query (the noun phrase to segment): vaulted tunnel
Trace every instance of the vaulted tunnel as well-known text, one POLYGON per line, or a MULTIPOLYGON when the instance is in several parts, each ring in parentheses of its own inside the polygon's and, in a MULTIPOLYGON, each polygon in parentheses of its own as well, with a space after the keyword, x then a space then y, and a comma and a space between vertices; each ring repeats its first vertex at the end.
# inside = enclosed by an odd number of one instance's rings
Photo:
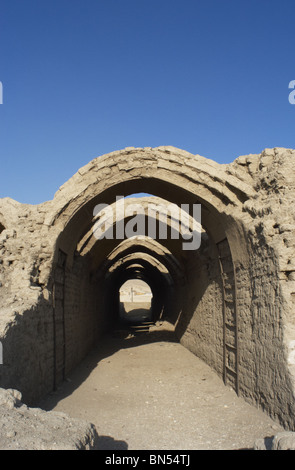
POLYGON ((138 326, 140 327, 145 326, 148 331, 148 325, 151 324, 155 316, 154 292, 145 277, 141 272, 140 265, 133 265, 132 268, 133 271, 128 279, 122 283, 119 289, 119 297, 118 301, 119 315, 118 315, 120 323, 129 326, 138 326))
MULTIPOLYGON (((56 362, 56 383, 66 375, 97 342, 103 333, 118 327, 120 320, 119 288, 129 279, 142 279, 150 286, 153 296, 151 312, 151 322, 168 321, 175 329, 176 335, 183 344, 209 364, 238 391, 238 374, 236 356, 236 333, 234 295, 234 279, 228 279, 228 287, 231 297, 231 323, 227 330, 232 345, 228 353, 228 368, 225 367, 224 336, 223 284, 218 249, 211 232, 225 244, 227 249, 225 255, 230 261, 231 255, 220 218, 206 206, 201 205, 201 223, 198 227, 199 243, 191 250, 194 221, 192 210, 183 219, 182 224, 177 219, 181 214, 176 211, 181 205, 188 210, 201 202, 194 196, 190 196, 181 188, 176 188, 170 201, 159 197, 127 198, 116 201, 117 196, 121 194, 121 184, 113 189, 113 199, 106 198, 105 192, 99 199, 92 200, 92 217, 89 221, 89 210, 84 207, 75 214, 63 231, 57 248, 68 255, 65 270, 64 301, 64 327, 66 342, 65 352, 56 353, 59 358, 56 362), (109 203, 110 212, 102 211, 98 218, 94 208, 106 199, 109 203), (125 240, 115 238, 117 224, 124 226, 125 240), (149 224, 153 226, 155 237, 151 238, 148 234, 149 224), (74 227, 78 226, 79 221, 79 236, 74 239, 74 227), (127 227, 132 223, 131 234, 126 238, 127 227), (97 233, 97 223, 103 236, 99 240, 97 233), (71 345, 75 345, 75 350, 71 351, 71 345), (71 324, 68 332, 66 324, 71 324), (152 204, 153 210, 148 212, 152 204)), ((134 185, 131 181, 129 191, 126 183, 124 188, 128 195, 133 195, 134 185)), ((149 193, 153 192, 149 184, 149 193)))
POLYGON ((135 279, 146 281, 152 290, 152 321, 168 321, 180 342, 215 370, 237 393, 266 410, 271 415, 294 430, 294 401, 295 379, 294 356, 295 333, 294 324, 294 252, 292 233, 294 226, 291 212, 294 188, 290 164, 292 151, 287 149, 268 149, 260 154, 240 157, 229 165, 220 165, 211 160, 171 147, 138 149, 131 148, 98 157, 82 168, 58 190, 53 200, 37 206, 22 205, 7 198, 0 200, 1 261, 0 265, 2 314, 1 339, 6 356, 14 359, 0 370, 1 386, 19 389, 29 404, 58 385, 100 341, 105 333, 115 328, 120 318, 119 289, 125 281, 135 279), (190 250, 188 236, 193 234, 194 205, 201 205, 200 244, 190 250), (166 209, 171 205, 184 208, 186 216, 184 224, 176 227, 177 213, 166 209), (111 207, 118 220, 119 230, 107 211, 102 217, 96 208, 104 204, 111 207), (142 212, 138 217, 134 217, 132 204, 141 204, 142 212), (155 196, 139 198, 129 197, 140 192, 155 196), (145 231, 149 220, 153 220, 152 229, 145 231), (128 236, 121 237, 121 231, 128 227, 128 236), (150 203, 159 207, 148 212, 150 203), (100 230, 105 231, 104 237, 96 237, 100 230), (169 235, 165 237, 165 219, 169 235), (127 210, 122 212, 122 200, 127 210))

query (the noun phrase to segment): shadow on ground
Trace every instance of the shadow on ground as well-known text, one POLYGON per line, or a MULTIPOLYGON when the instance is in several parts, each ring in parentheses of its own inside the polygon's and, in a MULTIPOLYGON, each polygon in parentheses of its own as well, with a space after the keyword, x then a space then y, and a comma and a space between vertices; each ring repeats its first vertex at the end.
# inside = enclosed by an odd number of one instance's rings
MULTIPOLYGON (((121 349, 136 347, 146 344, 157 342, 179 342, 176 337, 172 329, 149 330, 151 331, 141 330, 138 331, 127 324, 119 323, 115 329, 102 337, 98 344, 72 372, 68 374, 67 379, 58 386, 57 390, 50 393, 38 402, 36 406, 47 411, 53 410, 60 401, 70 395, 88 378, 91 373, 97 366, 101 360, 111 356, 121 349)), ((133 323, 132 327, 137 327, 133 323)))
POLYGON ((116 440, 109 436, 98 436, 98 437, 95 442, 93 450, 128 450, 128 444, 124 441, 116 440))
MULTIPOLYGON (((49 393, 36 405, 46 411, 52 411, 60 401, 69 396, 83 383, 97 366, 101 360, 110 357, 120 349, 136 347, 142 345, 154 342, 178 342, 173 331, 168 329, 167 330, 151 331, 141 330, 137 331, 131 328, 135 326, 132 321, 132 326, 127 323, 119 323, 115 329, 102 337, 98 344, 70 374, 64 382, 60 384, 57 390, 49 393)), ((110 436, 98 435, 94 445, 93 450, 128 450, 128 443, 123 440, 116 440, 110 436)), ((137 316, 137 312, 134 312, 133 321, 137 316)))

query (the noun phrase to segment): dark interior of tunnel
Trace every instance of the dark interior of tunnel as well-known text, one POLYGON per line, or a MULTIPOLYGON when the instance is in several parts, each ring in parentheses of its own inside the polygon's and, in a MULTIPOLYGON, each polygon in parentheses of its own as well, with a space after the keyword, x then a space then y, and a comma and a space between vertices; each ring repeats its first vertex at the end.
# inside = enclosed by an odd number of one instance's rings
MULTIPOLYGON (((106 303, 115 313, 115 324, 128 324, 132 323, 132 320, 124 320, 120 314, 120 307, 122 307, 120 302, 119 293, 121 287, 126 281, 134 279, 141 280, 145 282, 150 288, 152 295, 151 306, 148 316, 148 320, 153 323, 157 322, 165 317, 171 309, 171 304, 170 299, 173 294, 172 287, 165 278, 163 278, 155 268, 151 267, 146 263, 142 263, 142 265, 137 265, 123 266, 122 269, 112 274, 107 281, 106 296, 107 300, 106 303)), ((133 323, 138 324, 146 321, 146 313, 143 313, 143 318, 137 317, 134 318, 133 323)))
MULTIPOLYGON (((106 334, 124 328, 129 331, 132 326, 142 327, 163 322, 167 322, 174 327, 176 338, 185 346, 209 364, 222 376, 224 368, 222 282, 216 245, 211 235, 213 219, 207 209, 202 207, 202 222, 208 223, 210 230, 202 226, 201 243, 199 250, 184 251, 182 237, 170 236, 173 232, 171 217, 168 222, 171 228, 170 235, 165 239, 160 237, 162 222, 157 219, 157 235, 153 240, 144 233, 136 231, 140 225, 146 227, 149 217, 145 214, 141 216, 143 223, 134 224, 134 232, 132 237, 118 240, 111 236, 98 239, 92 235, 95 218, 89 223, 89 211, 85 208, 76 215, 64 231, 59 241, 59 248, 67 257, 64 269, 64 281, 60 312, 56 312, 55 332, 55 357, 57 382, 66 376, 100 340, 106 334), (128 319, 120 301, 120 288, 127 281, 132 279, 146 281, 153 295, 149 312, 137 311, 133 319, 128 319), (60 323, 57 319, 60 315, 64 318, 60 323), (65 338, 67 343, 63 344, 60 338, 65 338), (73 231, 78 225, 79 231, 73 231), (72 233, 79 233, 74 238, 72 233)), ((126 198, 127 204, 137 203, 146 204, 155 198, 130 198, 126 198)), ((220 225, 216 218, 214 236, 220 236, 220 225)), ((130 214, 123 219, 125 224, 133 218, 130 214)), ((104 234, 112 233, 112 224, 104 234)), ((128 192, 131 196, 134 183, 128 192)), ((161 199, 166 205, 169 201, 161 199)), ((179 197, 185 193, 182 189, 179 197)), ((190 198, 186 194, 186 203, 190 198)))
MULTIPOLYGON (((139 324, 147 324, 152 321, 153 315, 152 305, 153 299, 153 295, 150 286, 139 277, 134 277, 125 282, 121 286, 119 290, 119 309, 120 321, 124 324, 139 324)), ((138 270, 133 274, 135 276, 139 274, 138 270)))

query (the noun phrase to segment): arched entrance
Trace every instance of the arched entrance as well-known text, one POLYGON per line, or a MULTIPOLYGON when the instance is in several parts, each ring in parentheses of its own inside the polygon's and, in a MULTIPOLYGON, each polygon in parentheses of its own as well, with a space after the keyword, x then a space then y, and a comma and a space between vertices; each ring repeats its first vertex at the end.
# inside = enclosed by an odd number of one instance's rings
MULTIPOLYGON (((164 318, 172 324, 180 342, 215 370, 220 377, 238 393, 290 426, 294 421, 294 345, 295 337, 293 321, 294 291, 293 240, 291 235, 294 225, 289 216, 294 186, 290 169, 290 151, 276 149, 252 156, 241 157, 229 165, 220 165, 208 159, 171 147, 137 149, 130 148, 96 158, 80 170, 58 190, 53 200, 35 207, 25 207, 8 199, 1 200, 1 220, 6 220, 1 233, 3 262, 0 266, 0 274, 5 277, 3 327, 4 346, 14 359, 8 368, 3 368, 2 385, 20 389, 28 402, 56 386, 85 356, 107 330, 113 327, 118 317, 119 289, 124 282, 138 275, 149 284, 153 293, 153 318, 164 318), (170 204, 187 207, 189 224, 194 215, 194 205, 201 205, 200 245, 195 250, 184 249, 184 237, 163 237, 159 226, 166 209, 170 204), (95 238, 93 228, 98 221, 95 207, 104 204, 113 209, 121 228, 128 225, 133 236, 95 238), (117 204, 123 197, 128 211, 134 202, 127 197, 139 193, 154 195, 136 201, 144 208, 136 224, 131 212, 121 214, 117 204), (135 227, 150 219, 158 223, 155 237, 137 231, 135 227), (154 200, 161 200, 161 209, 149 215, 145 212, 154 200)), ((175 216, 171 211, 166 221, 170 229, 174 225, 175 216)), ((119 227, 111 223, 109 231, 119 227)))
MULTIPOLYGON (((94 332, 112 325, 116 316, 117 294, 118 286, 135 264, 141 271, 141 275, 157 286, 154 296, 157 302, 155 318, 163 316, 173 323, 182 343, 207 362, 239 393, 237 306, 235 292, 235 276, 231 275, 226 263, 231 265, 231 274, 235 265, 231 255, 236 252, 246 258, 248 253, 241 248, 246 241, 239 239, 239 250, 235 250, 236 237, 240 230, 239 218, 232 218, 233 207, 238 214, 240 202, 247 199, 246 190, 252 191, 230 177, 230 184, 224 186, 215 181, 223 178, 203 161, 198 170, 193 168, 189 154, 167 150, 150 151, 127 151, 124 159, 123 154, 109 157, 108 166, 104 161, 105 177, 103 182, 97 176, 93 179, 93 166, 83 169, 81 181, 85 180, 85 189, 77 195, 77 174, 73 187, 70 180, 61 191, 67 193, 74 190, 77 196, 60 209, 58 216, 50 219, 52 230, 59 231, 56 247, 66 253, 69 287, 65 286, 65 297, 69 306, 64 309, 73 312, 72 300, 77 305, 77 299, 71 295, 75 269, 80 273, 76 283, 75 295, 81 288, 81 273, 85 273, 87 281, 87 305, 82 307, 81 321, 85 330, 85 311, 88 310, 91 321, 88 326, 90 334, 86 335, 90 346, 90 340, 94 341, 94 332), (202 230, 200 248, 193 250, 184 250, 184 238, 171 236, 164 239, 158 233, 154 240, 160 248, 156 249, 141 239, 141 247, 129 237, 129 254, 120 249, 123 240, 113 236, 114 226, 110 223, 107 236, 97 241, 93 235, 96 218, 95 207, 105 205, 113 208, 111 214, 119 215, 118 199, 134 194, 140 190, 155 196, 139 200, 135 203, 148 207, 161 199, 162 209, 170 205, 187 207, 193 217, 193 206, 201 206, 202 230), (113 252, 117 252, 116 259, 112 259, 113 252), (225 249, 227 262, 222 254, 225 249), (192 173, 197 177, 193 182, 192 173), (106 264, 110 265, 105 273, 106 264), (157 171, 151 169, 156 165, 157 171)), ((118 220, 127 226, 133 219, 127 209, 136 202, 127 198, 124 215, 118 220)), ((75 366, 72 352, 66 348, 64 363, 66 371, 75 366)), ((161 209, 152 216, 142 215, 147 221, 154 217, 161 224, 161 209)), ((85 346, 85 341, 75 335, 69 344, 82 342, 81 351, 85 346)), ((174 217, 172 213, 168 217, 168 225, 172 228, 174 217)), ((136 232, 136 236, 148 237, 148 233, 136 232)), ((55 197, 62 201, 60 193, 55 197)))
POLYGON ((134 265, 135 271, 133 276, 139 275, 139 278, 135 277, 128 280, 123 283, 119 290, 119 315, 122 325, 142 327, 147 331, 148 324, 152 322, 153 318, 153 310, 152 306, 153 296, 152 290, 148 284, 140 278, 140 272, 136 272, 136 265, 134 265))

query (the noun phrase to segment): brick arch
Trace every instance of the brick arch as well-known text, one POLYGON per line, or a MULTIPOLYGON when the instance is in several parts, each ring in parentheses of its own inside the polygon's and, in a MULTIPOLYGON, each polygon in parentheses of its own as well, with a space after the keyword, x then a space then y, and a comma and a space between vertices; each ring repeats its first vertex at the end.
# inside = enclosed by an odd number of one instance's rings
POLYGON ((115 313, 119 303, 118 301, 119 291, 122 284, 127 280, 138 278, 144 280, 150 287, 153 294, 152 311, 152 317, 155 322, 160 318, 172 317, 172 310, 176 309, 172 301, 175 287, 175 280, 172 273, 158 260, 151 254, 140 252, 134 252, 134 253, 122 255, 119 261, 113 261, 106 274, 106 285, 110 283, 109 291, 110 297, 109 304, 115 313))
MULTIPOLYGON (((239 233, 239 249, 235 251, 241 256, 243 241, 239 228, 242 223, 242 205, 250 196, 252 188, 226 172, 224 166, 173 148, 159 148, 157 149, 127 149, 95 159, 82 169, 59 190, 54 199, 55 213, 48 214, 46 222, 52 232, 57 234, 56 253, 61 251, 67 255, 67 266, 71 267, 77 243, 90 232, 93 221, 93 209, 99 203, 113 203, 117 195, 125 196, 142 190, 177 204, 201 203, 203 209, 202 216, 202 223, 214 242, 215 257, 217 261, 219 243, 227 240, 227 235, 232 238, 234 245, 237 238, 234 234, 239 233)), ((235 299, 235 277, 227 277, 227 288, 230 283, 232 300, 235 299)), ((107 257, 109 253, 109 245, 105 242, 99 244, 99 250, 107 257)), ((233 251, 227 241, 227 257, 231 259, 233 251)), ((235 357, 235 364, 230 371, 237 376, 237 359, 235 357)), ((237 304, 233 301, 234 317, 237 318, 237 304)), ((237 377, 230 382, 237 389, 237 377)), ((219 372, 225 377, 225 369, 219 372)), ((190 324, 187 318, 184 324, 190 324)))
MULTIPOLYGON (((205 229, 215 243, 215 257, 220 260, 219 266, 223 277, 224 318, 233 309, 226 307, 228 283, 230 286, 235 318, 243 317, 246 323, 247 311, 255 311, 255 305, 248 293, 256 288, 252 281, 256 254, 253 250, 251 228, 259 184, 259 178, 253 176, 248 170, 253 168, 251 160, 241 158, 231 165, 221 165, 198 155, 194 155, 172 147, 161 147, 154 149, 150 148, 140 149, 131 148, 105 155, 93 160, 74 175, 57 193, 52 203, 52 210, 47 213, 46 223, 56 242, 55 246, 67 252, 71 258, 77 240, 73 240, 73 232, 79 240, 89 229, 89 221, 95 205, 101 202, 108 203, 114 202, 116 195, 129 195, 136 192, 147 192, 176 203, 200 202, 203 208, 202 220, 205 229)), ((252 385, 248 385, 246 360, 240 371, 241 386, 235 388, 247 397, 251 388, 255 387, 255 376, 251 377, 252 385)), ((272 247, 266 245, 262 247, 263 256, 270 259, 269 265, 264 265, 263 276, 267 276, 268 269, 275 270, 276 254, 272 247)), ((228 352, 229 369, 235 369, 234 364, 237 360, 233 358, 233 352, 228 352)), ((241 342, 245 352, 247 348, 246 333, 240 332, 241 342)), ((257 388, 253 396, 254 401, 261 402, 261 395, 257 388)), ((237 347, 235 339, 232 344, 232 351, 237 347)), ((266 162, 265 155, 261 154, 261 162, 266 162)), ((281 360, 284 354, 284 346, 282 343, 281 360)), ((280 312, 276 311, 275 318, 279 318, 280 312)), ((243 362, 243 352, 238 360, 243 362)), ((269 288, 276 290, 275 283, 269 288)), ((235 325, 236 331, 242 328, 235 325)), ((259 216, 264 213, 258 209, 259 216)), ((274 368, 270 374, 276 374, 274 368)), ((234 380, 232 386, 238 382, 234 380)))
MULTIPOLYGON (((103 284, 95 283, 97 273, 91 273, 88 262, 94 253, 91 249, 84 261, 76 250, 78 241, 87 234, 92 223, 93 207, 99 202, 112 203, 117 195, 128 195, 140 192, 150 193, 176 203, 202 203, 202 220, 208 236, 197 256, 183 256, 189 295, 183 302, 184 325, 190 325, 190 329, 180 328, 181 341, 222 375, 222 338, 220 334, 223 317, 232 315, 231 301, 235 303, 239 337, 240 394, 258 405, 287 426, 294 429, 294 387, 295 379, 294 356, 295 331, 294 326, 294 232, 295 228, 294 203, 295 180, 293 166, 295 151, 288 149, 266 149, 260 154, 239 157, 229 165, 221 165, 205 158, 171 147, 141 149, 129 148, 96 158, 80 170, 58 190, 53 200, 37 206, 22 205, 8 198, 0 199, 0 210, 6 222, 0 241, 3 262, 0 266, 1 283, 6 286, 1 299, 3 324, 1 337, 5 337, 16 365, 4 370, 1 383, 8 387, 19 388, 30 398, 49 390, 52 385, 52 354, 52 318, 59 313, 55 300, 62 302, 73 296, 72 305, 68 305, 69 321, 79 337, 72 336, 73 341, 78 340, 80 356, 73 359, 70 365, 74 367, 91 346, 90 341, 95 332, 96 325, 89 320, 96 304, 103 298, 103 284), (58 298, 56 284, 67 279, 65 298, 58 298), (78 321, 73 317, 81 300, 85 312, 78 321), (26 350, 34 351, 28 362, 24 360, 26 350), (24 335, 27 342, 22 344, 17 340, 24 335), (32 386, 25 380, 30 375, 32 386), (215 344, 215 350, 210 349, 210 344, 215 344), (220 271, 224 275, 220 284, 220 271), (197 327, 198 334, 192 337, 197 327), (234 285, 234 290, 227 288, 234 285)), ((104 243, 99 247, 106 256, 116 247, 104 243)), ((233 355, 229 354, 230 365, 234 363, 233 355)))
MULTIPOLYGON (((242 213, 242 206, 253 194, 253 188, 247 183, 240 180, 227 172, 224 166, 196 155, 171 147, 160 147, 155 149, 127 149, 102 156, 95 159, 76 173, 68 182, 64 184, 56 194, 49 208, 45 223, 65 251, 70 251, 75 249, 70 245, 74 232, 79 239, 86 233, 95 205, 102 202, 109 204, 114 202, 116 195, 127 195, 136 192, 148 192, 167 199, 172 202, 181 203, 201 202, 203 208, 202 221, 216 242, 226 237, 232 238, 233 255, 237 254, 241 255, 242 231, 241 224, 246 215, 242 213), (239 248, 235 249, 235 238, 239 237, 239 248), (231 217, 234 210, 235 216, 231 217)), ((242 254, 246 256, 246 248, 242 254)))

